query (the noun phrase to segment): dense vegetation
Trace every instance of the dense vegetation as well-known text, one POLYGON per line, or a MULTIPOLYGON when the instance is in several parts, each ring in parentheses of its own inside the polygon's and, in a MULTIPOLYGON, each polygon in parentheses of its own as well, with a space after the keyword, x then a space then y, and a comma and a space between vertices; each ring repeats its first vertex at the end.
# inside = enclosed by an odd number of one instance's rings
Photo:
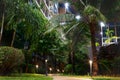
MULTIPOLYGON (((113 58, 114 53, 111 57, 106 57, 112 53, 109 54, 109 49, 105 47, 106 48, 101 48, 99 55, 97 50, 96 45, 95 45, 98 39, 96 35, 99 31, 99 26, 98 22, 101 20, 106 21, 105 17, 104 16, 100 11, 100 10, 104 13, 105 13, 103 9, 102 11, 101 9, 101 5, 103 5, 106 7, 103 3, 108 3, 106 2, 101 0, 92 1, 84 0, 82 3, 82 0, 76 0, 75 2, 71 3, 76 9, 83 17, 85 19, 78 21, 74 20, 76 19, 71 20, 68 24, 64 25, 63 26, 59 25, 59 19, 62 19, 67 14, 63 15, 58 15, 49 20, 45 18, 40 9, 35 3, 34 0, 32 1, 34 2, 29 2, 29 0, 0 0, 0 24, 1 28, 0 39, 0 45, 3 46, 12 46, 10 47, 1 47, 0 50, 0 68, 2 69, 0 73, 4 73, 0 75, 10 74, 13 71, 16 72, 19 65, 22 61, 23 62, 21 71, 23 72, 36 73, 34 72, 41 73, 45 73, 45 69, 46 70, 51 73, 61 72, 79 74, 83 75, 89 73, 89 62, 88 64, 89 59, 91 59, 88 54, 89 53, 88 48, 91 44, 92 45, 93 57, 94 57, 93 64, 93 69, 94 75, 97 75, 99 70, 97 69, 100 69, 100 74, 107 74, 112 73, 111 69, 114 69, 120 66, 114 66, 112 65, 119 64, 119 57, 115 56, 113 61, 109 59, 113 58), (21 51, 14 49, 17 48, 22 49, 23 53, 24 53, 24 57, 21 51), (8 62, 1 61, 4 59, 8 61, 8 62), (45 62, 47 59, 47 68, 45 62), (38 65, 38 69, 36 69, 36 65, 38 65), (16 48, 11 48, 11 47, 15 47, 16 48), (5 55, 5 54, 9 54, 10 55, 5 55), (12 57, 15 56, 15 58, 12 57), (25 60, 22 59, 24 59, 25 56, 25 60), (5 70, 8 69, 10 70, 5 70)), ((109 11, 108 9, 107 12, 108 13, 112 11, 118 11, 119 7, 120 6, 115 6, 111 3, 113 7, 116 8, 109 11)), ((118 0, 116 0, 114 4, 117 4, 118 0)), ((67 21, 70 19, 66 17, 67 21)), ((115 73, 119 74, 119 72, 117 73, 117 69, 115 73)), ((73 16, 67 16, 71 18, 73 16)), ((108 18, 111 16, 107 17, 108 18)))

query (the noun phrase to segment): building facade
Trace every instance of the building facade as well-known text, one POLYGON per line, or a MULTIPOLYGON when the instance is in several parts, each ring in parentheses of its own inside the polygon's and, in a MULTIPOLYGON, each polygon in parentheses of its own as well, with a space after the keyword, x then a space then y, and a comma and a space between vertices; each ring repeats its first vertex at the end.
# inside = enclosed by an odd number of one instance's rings
POLYGON ((101 26, 101 42, 102 46, 110 45, 111 44, 115 44, 119 42, 120 42, 120 23, 115 23, 111 22, 105 25, 106 26, 101 26))

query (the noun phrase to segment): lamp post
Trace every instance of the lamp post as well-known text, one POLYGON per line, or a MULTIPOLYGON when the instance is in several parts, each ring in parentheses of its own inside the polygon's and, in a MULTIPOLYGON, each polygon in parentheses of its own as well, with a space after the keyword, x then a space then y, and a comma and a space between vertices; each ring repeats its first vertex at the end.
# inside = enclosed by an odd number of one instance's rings
POLYGON ((34 65, 36 66, 36 70, 38 74, 38 71, 39 65, 34 65))
POLYGON ((36 66, 37 70, 39 66, 37 64, 36 66))
POLYGON ((92 78, 92 65, 93 61, 91 60, 89 60, 90 68, 90 75, 92 78))
POLYGON ((47 66, 47 64, 48 60, 46 58, 45 60, 45 65, 46 77, 48 75, 47 66))
POLYGON ((52 72, 52 68, 50 66, 49 71, 50 69, 50 74, 52 72))

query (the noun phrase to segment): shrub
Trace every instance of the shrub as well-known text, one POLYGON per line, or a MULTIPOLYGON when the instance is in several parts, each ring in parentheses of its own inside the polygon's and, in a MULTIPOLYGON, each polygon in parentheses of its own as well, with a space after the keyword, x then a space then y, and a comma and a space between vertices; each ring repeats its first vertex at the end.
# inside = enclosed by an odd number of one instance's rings
POLYGON ((22 63, 24 60, 24 56, 21 50, 17 49, 16 49, 12 47, 2 46, 4 47, 0 47, 0 67, 1 71, 0 69, 0 75, 6 75, 10 74, 15 71, 16 71, 17 67, 18 69, 19 67, 22 63))
POLYGON ((67 64, 69 65, 66 65, 65 69, 65 73, 71 73, 72 71, 72 64, 67 64))

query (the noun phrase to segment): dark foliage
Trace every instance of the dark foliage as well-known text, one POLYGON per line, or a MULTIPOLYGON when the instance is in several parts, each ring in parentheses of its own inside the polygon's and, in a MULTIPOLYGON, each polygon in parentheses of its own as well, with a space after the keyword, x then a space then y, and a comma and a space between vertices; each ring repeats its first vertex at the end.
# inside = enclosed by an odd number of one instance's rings
POLYGON ((106 46, 100 48, 99 57, 98 55, 99 63, 99 73, 105 75, 119 75, 120 73, 120 68, 119 70, 120 65, 120 61, 119 63, 120 57, 120 53, 119 55, 120 51, 120 43, 116 44, 113 44, 106 46))
POLYGON ((8 75, 12 73, 17 70, 18 70, 18 66, 19 68, 20 66, 23 62, 24 60, 24 56, 21 50, 16 49, 12 47, 0 47, 0 75, 8 75))

